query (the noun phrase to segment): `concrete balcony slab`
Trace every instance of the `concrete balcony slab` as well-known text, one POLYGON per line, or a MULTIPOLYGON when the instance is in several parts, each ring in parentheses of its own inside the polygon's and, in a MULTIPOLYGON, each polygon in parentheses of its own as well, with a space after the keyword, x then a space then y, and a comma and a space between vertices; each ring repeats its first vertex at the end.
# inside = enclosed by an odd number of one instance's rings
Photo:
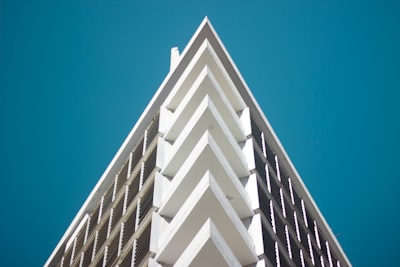
MULTIPOLYGON (((216 143, 210 132, 206 131, 169 184, 162 198, 162 205, 159 211, 160 214, 169 217, 175 216, 182 204, 186 200, 197 185, 204 174, 208 172, 212 173, 222 187, 225 195, 240 218, 245 218, 253 215, 249 199, 238 177, 221 150, 216 143)), ((249 175, 248 169, 244 169, 242 174, 249 175)))
POLYGON ((238 144, 227 125, 209 96, 205 96, 190 119, 185 125, 178 138, 172 146, 167 156, 166 162, 163 168, 162 173, 168 176, 174 176, 199 140, 205 131, 209 131, 213 136, 216 142, 235 171, 238 176, 242 177, 248 174, 248 168, 246 159, 238 144))
POLYGON ((207 95, 214 103, 216 108, 221 115, 232 134, 238 142, 246 140, 246 137, 238 115, 233 108, 230 101, 226 96, 223 91, 212 72, 206 65, 199 75, 196 80, 178 106, 171 119, 172 119, 168 130, 164 136, 165 139, 169 141, 175 141, 182 131, 184 127, 188 122, 192 115, 203 100, 207 95))
POLYGON ((194 56, 192 61, 188 65, 185 70, 176 83, 170 94, 166 99, 163 105, 170 110, 175 111, 178 107, 187 92, 199 75, 206 65, 213 72, 216 79, 227 97, 230 101, 233 107, 236 112, 240 111, 247 106, 241 97, 239 92, 235 88, 235 86, 220 60, 212 46, 208 40, 204 40, 202 44, 194 56))
POLYGON ((167 264, 174 264, 180 257, 207 220, 211 219, 220 233, 222 238, 226 243, 237 258, 241 265, 247 265, 257 262, 257 256, 254 250, 254 243, 239 217, 237 215, 218 184, 212 174, 208 172, 203 177, 183 204, 174 218, 173 218, 165 232, 159 239, 159 249, 155 260, 167 264))
POLYGON ((187 266, 194 267, 215 266, 222 267, 240 267, 242 266, 224 239, 211 219, 208 219, 190 243, 174 265, 174 267, 183 267, 187 266))

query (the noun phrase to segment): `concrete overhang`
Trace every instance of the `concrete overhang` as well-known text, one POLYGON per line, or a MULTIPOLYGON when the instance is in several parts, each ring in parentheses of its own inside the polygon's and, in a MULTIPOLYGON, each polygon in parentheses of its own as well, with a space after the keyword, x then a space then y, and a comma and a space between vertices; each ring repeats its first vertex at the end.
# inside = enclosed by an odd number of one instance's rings
POLYGON ((190 244, 193 239, 207 220, 211 219, 220 233, 222 238, 226 243, 242 265, 247 265, 257 262, 258 258, 254 250, 254 245, 252 240, 244 225, 234 210, 211 173, 207 172, 187 199, 183 204, 176 215, 171 221, 164 234, 160 237, 159 246, 159 250, 156 256, 157 261, 168 264, 174 264, 190 244))
POLYGON ((177 138, 195 110, 205 96, 210 96, 225 122, 237 141, 244 141, 246 137, 238 116, 231 104, 230 100, 227 98, 212 72, 207 66, 205 66, 178 106, 172 117, 169 129, 164 136, 165 140, 173 141, 177 138))
POLYGON ((246 107, 246 105, 239 93, 236 89, 229 75, 226 71, 218 56, 209 41, 206 38, 202 43, 190 62, 182 74, 164 103, 165 107, 173 111, 177 109, 180 103, 189 89, 200 74, 204 67, 207 66, 213 73, 215 78, 220 85, 224 93, 230 101, 235 111, 240 111, 246 107))
MULTIPOLYGON (((231 204, 240 218, 245 218, 253 215, 250 202, 244 188, 235 172, 216 143, 210 132, 206 131, 185 161, 170 183, 162 199, 162 206, 159 211, 160 215, 171 217, 175 216, 182 204, 190 195, 203 175, 209 170, 223 187, 225 198, 229 198, 231 204)), ((244 175, 249 175, 248 169, 242 169, 244 175)))
MULTIPOLYGON (((224 120, 213 103, 209 96, 205 96, 190 119, 185 125, 179 136, 168 152, 167 158, 162 170, 162 174, 172 177, 174 176, 195 146, 205 131, 209 131, 224 154, 229 163, 240 178, 248 175, 248 164, 241 149, 224 120)), ((242 133, 239 128, 236 129, 241 133, 242 133)))
POLYGON ((195 267, 213 266, 224 267, 240 267, 242 266, 239 261, 226 242, 211 219, 208 219, 190 243, 174 265, 174 267, 182 267, 186 266, 195 267))

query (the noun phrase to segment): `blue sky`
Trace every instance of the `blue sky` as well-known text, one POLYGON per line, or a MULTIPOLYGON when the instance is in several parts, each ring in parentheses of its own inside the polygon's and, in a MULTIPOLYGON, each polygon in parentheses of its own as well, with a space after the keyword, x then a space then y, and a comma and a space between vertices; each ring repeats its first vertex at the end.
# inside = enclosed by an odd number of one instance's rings
POLYGON ((204 17, 208 16, 276 132, 308 188, 354 266, 394 266, 398 262, 397 249, 400 237, 398 204, 399 172, 394 169, 399 163, 399 118, 398 104, 400 85, 400 5, 394 1, 288 1, 218 1, 156 1, 146 4, 142 1, 92 0, 38 1, 3 0, 0 4, 0 101, 1 192, 0 253, 2 266, 42 266, 168 72, 170 47, 177 46, 183 49, 204 17))

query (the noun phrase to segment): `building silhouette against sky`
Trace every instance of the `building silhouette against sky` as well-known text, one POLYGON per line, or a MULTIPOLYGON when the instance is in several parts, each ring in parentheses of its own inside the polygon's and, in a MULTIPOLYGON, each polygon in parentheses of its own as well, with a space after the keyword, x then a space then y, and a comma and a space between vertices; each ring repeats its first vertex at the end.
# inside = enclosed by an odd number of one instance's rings
POLYGON ((47 261, 45 266, 275 266, 351 266, 349 261, 307 190, 273 130, 207 18, 205 18, 181 55, 176 47, 172 49, 170 71, 153 98, 47 261))

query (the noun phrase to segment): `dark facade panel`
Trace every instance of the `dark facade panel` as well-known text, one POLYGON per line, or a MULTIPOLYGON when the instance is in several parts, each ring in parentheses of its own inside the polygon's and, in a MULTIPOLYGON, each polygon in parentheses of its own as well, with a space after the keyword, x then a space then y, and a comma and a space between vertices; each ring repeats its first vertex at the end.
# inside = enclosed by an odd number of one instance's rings
POLYGON ((137 244, 135 256, 135 265, 138 266, 145 258, 145 257, 149 251, 150 240, 151 224, 148 224, 145 229, 137 240, 137 244))

